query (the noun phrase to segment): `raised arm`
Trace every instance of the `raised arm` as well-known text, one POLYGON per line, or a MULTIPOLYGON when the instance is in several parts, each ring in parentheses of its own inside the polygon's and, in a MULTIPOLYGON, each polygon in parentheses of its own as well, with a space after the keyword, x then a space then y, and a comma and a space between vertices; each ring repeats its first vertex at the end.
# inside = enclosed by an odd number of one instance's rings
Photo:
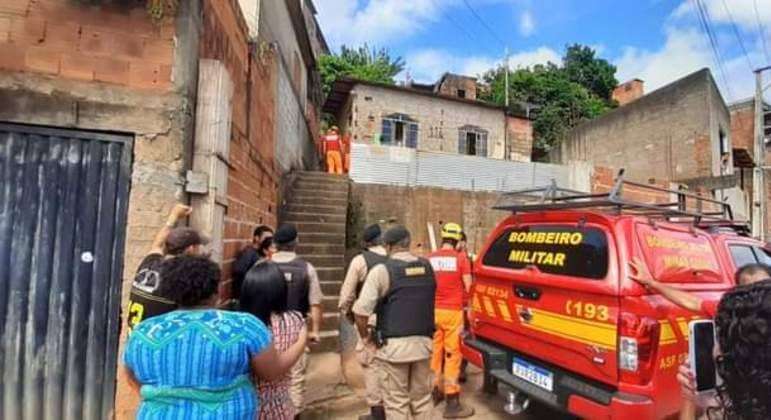
POLYGON ((179 220, 190 215, 192 211, 191 207, 181 204, 175 204, 168 216, 166 224, 159 230, 153 240, 149 254, 165 254, 164 248, 165 242, 171 230, 179 220))
POLYGON ((659 293, 667 299, 677 305, 694 312, 700 312, 702 308, 702 299, 692 294, 662 283, 655 280, 647 268, 646 264, 636 257, 629 264, 631 271, 630 277, 642 285, 659 293))

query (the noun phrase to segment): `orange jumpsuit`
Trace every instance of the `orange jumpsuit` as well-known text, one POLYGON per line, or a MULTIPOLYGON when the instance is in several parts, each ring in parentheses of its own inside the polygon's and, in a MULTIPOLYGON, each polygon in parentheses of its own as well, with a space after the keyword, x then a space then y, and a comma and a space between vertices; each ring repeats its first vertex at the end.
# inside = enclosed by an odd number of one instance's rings
POLYGON ((340 136, 335 133, 324 136, 324 146, 327 168, 327 172, 331 174, 343 174, 342 150, 340 136))
POLYGON ((441 249, 428 255, 436 276, 435 317, 435 329, 431 367, 435 374, 434 385, 449 395, 460 393, 460 386, 458 380, 462 358, 460 351, 460 342, 464 324, 463 307, 463 301, 465 290, 462 276, 471 274, 471 266, 467 256, 452 249, 441 249))

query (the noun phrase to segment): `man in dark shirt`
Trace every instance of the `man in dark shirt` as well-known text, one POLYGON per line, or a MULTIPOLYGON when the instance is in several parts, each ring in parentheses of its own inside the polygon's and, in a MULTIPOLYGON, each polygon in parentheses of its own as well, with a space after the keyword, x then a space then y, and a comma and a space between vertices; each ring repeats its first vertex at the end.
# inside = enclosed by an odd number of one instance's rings
POLYGON ((256 227, 253 233, 252 243, 244 249, 241 252, 232 266, 232 277, 233 281, 232 290, 232 295, 234 299, 239 299, 241 287, 246 274, 253 265, 258 261, 269 257, 274 232, 271 228, 265 225, 261 225, 256 227))
POLYGON ((204 248, 209 240, 194 229, 187 227, 174 228, 178 221, 190 215, 192 211, 190 207, 177 203, 172 209, 164 226, 155 236, 149 253, 144 257, 137 270, 130 293, 127 321, 129 330, 145 319, 175 310, 176 304, 157 293, 161 280, 159 273, 159 266, 164 259, 183 254, 194 255, 205 255, 209 252, 204 248))

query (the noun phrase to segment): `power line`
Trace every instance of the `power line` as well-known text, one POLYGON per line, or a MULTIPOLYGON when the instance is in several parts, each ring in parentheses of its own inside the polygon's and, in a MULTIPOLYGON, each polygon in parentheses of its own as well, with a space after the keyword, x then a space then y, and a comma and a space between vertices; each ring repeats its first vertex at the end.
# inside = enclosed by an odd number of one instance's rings
POLYGON ((474 16, 485 28, 493 37, 496 41, 500 43, 502 47, 506 48, 506 43, 497 34, 486 22, 469 3, 468 0, 463 0, 464 3, 474 16))
POLYGON ((765 32, 760 15, 758 9, 757 0, 753 0, 754 10, 756 18, 760 36, 762 43, 766 59, 771 63, 771 55, 769 55, 769 51, 767 47, 765 36, 765 32))
POLYGON ((728 82, 723 64, 722 58, 719 51, 716 38, 710 27, 708 15, 700 0, 693 0, 697 7, 697 14, 703 31, 708 39, 713 52, 714 58, 729 97, 734 98, 728 82))
POLYGON ((736 37, 742 50, 744 55, 746 58, 751 71, 754 70, 754 65, 753 65, 747 50, 740 34, 737 26, 725 0, 721 0, 726 11, 736 37))
MULTIPOLYGON (((465 35, 474 45, 478 46, 483 45, 487 45, 484 43, 479 41, 477 37, 471 34, 466 28, 453 18, 450 14, 445 12, 440 6, 436 9, 440 11, 440 15, 444 17, 449 21, 465 35)), ((494 50, 490 49, 491 53, 494 50)))

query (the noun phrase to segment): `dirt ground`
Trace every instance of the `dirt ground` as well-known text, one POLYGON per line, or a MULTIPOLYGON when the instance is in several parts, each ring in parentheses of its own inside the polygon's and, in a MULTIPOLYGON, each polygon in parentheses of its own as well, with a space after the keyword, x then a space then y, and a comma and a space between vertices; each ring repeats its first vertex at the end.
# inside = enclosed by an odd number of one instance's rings
MULTIPOLYGON (((364 414, 368 409, 363 399, 357 392, 361 391, 346 385, 341 370, 340 354, 336 353, 312 354, 309 366, 307 378, 306 399, 309 403, 309 408, 303 415, 303 419, 320 420, 334 419, 349 420, 356 420, 360 414, 364 414)), ((470 365, 467 383, 463 385, 462 402, 471 405, 476 412, 473 418, 494 420, 505 419, 543 419, 556 420, 570 418, 565 415, 538 404, 531 404, 527 411, 517 416, 512 416, 503 411, 504 401, 501 396, 491 396, 481 392, 482 382, 482 371, 470 365)), ((441 419, 444 405, 440 404, 432 412, 431 419, 441 419)))

